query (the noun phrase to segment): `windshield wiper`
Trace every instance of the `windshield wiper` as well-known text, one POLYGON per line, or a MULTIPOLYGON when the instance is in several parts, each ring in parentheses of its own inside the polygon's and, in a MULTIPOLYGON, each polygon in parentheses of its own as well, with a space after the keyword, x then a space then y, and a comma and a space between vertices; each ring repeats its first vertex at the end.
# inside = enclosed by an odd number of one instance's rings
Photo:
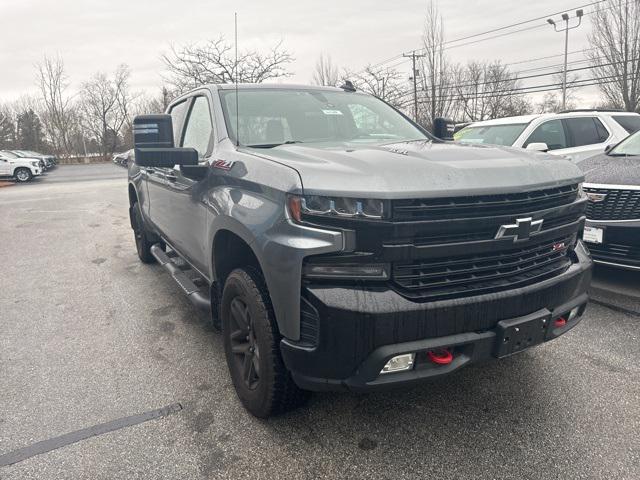
POLYGON ((278 146, 292 144, 303 143, 302 141, 296 140, 290 140, 280 143, 255 144, 251 145, 247 145, 247 147, 254 148, 273 148, 278 146))
POLYGON ((621 153, 608 153, 608 156, 617 157, 626 157, 631 156, 633 155, 621 153))

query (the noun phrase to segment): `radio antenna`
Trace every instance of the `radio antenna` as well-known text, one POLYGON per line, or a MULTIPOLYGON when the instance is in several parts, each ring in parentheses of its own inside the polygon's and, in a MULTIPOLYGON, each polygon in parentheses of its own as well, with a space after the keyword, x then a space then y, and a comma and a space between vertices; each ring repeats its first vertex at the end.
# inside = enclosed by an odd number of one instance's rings
POLYGON ((240 146, 239 137, 239 111, 238 88, 238 38, 237 15, 237 11, 234 14, 234 24, 235 46, 235 66, 234 70, 235 92, 236 114, 236 146, 240 146))

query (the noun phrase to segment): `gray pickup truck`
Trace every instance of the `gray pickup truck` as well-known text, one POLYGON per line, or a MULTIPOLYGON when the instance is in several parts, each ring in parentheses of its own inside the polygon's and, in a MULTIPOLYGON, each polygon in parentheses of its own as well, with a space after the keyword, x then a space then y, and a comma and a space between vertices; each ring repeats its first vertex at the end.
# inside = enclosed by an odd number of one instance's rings
POLYGON ((275 85, 209 85, 176 98, 164 115, 139 116, 134 120, 135 160, 129 167, 130 216, 140 260, 162 264, 194 303, 209 314, 214 325, 221 329, 230 374, 240 400, 251 413, 262 418, 288 410, 302 403, 309 391, 350 390, 362 391, 411 384, 447 375, 471 363, 508 356, 564 334, 578 323, 587 303, 592 261, 582 242, 586 200, 581 188, 582 172, 570 162, 542 154, 500 147, 455 144, 438 140, 394 108, 372 96, 357 92, 348 84, 341 88, 275 85))

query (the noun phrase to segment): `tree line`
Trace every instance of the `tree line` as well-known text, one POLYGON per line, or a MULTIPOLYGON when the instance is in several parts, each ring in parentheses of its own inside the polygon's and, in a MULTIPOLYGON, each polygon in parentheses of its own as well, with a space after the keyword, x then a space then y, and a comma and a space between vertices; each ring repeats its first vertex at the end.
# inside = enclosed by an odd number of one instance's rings
MULTIPOLYGON (((132 91, 129 83, 131 72, 127 65, 121 65, 112 73, 97 72, 73 91, 61 57, 45 57, 36 67, 38 94, 24 96, 12 102, 0 104, 0 148, 34 150, 66 156, 96 153, 106 156, 132 146, 131 129, 132 119, 137 114, 162 112, 173 98, 202 84, 240 82, 257 83, 291 76, 290 66, 296 60, 281 41, 265 49, 240 51, 236 57, 232 43, 220 36, 202 44, 172 46, 161 58, 164 64, 163 87, 155 94, 132 91)), ((477 121, 514 115, 558 111, 560 107, 559 73, 532 75, 548 80, 547 89, 523 86, 523 80, 531 77, 513 71, 499 60, 476 60, 461 64, 452 62, 447 55, 444 22, 434 2, 430 2, 426 9, 421 48, 414 51, 416 67, 409 77, 389 62, 370 64, 359 72, 337 66, 328 55, 321 55, 317 60, 311 81, 318 85, 338 86, 349 79, 359 90, 375 95, 412 116, 428 129, 435 117, 446 117, 461 121, 477 121), (529 95, 531 91, 546 92, 541 102, 534 103, 529 95)), ((640 111, 640 0, 610 0, 605 6, 598 4, 592 14, 592 30, 588 38, 590 48, 585 50, 589 67, 573 69, 589 76, 584 78, 572 71, 568 78, 568 109, 579 105, 573 87, 597 85, 601 94, 600 102, 592 107, 623 109, 629 111, 640 111)))

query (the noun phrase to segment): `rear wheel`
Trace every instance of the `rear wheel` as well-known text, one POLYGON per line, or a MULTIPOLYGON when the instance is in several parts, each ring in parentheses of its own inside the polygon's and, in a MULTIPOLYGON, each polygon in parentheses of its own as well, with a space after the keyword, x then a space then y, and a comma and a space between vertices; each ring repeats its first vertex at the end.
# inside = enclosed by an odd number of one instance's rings
POLYGON ((143 263, 152 263, 156 260, 151 253, 150 249, 153 244, 150 240, 144 226, 144 222, 138 201, 132 207, 132 221, 137 252, 140 259, 143 263))
POLYGON ((233 270, 226 280, 221 301, 222 331, 226 357, 231 377, 238 396, 247 410, 257 417, 264 418, 290 410, 304 403, 309 393, 297 388, 283 362, 279 347, 280 336, 277 327, 273 310, 263 277, 256 269, 248 267, 233 270))
POLYGON ((27 168, 19 168, 15 170, 14 175, 17 181, 21 183, 27 182, 31 180, 33 176, 31 171, 27 168))

